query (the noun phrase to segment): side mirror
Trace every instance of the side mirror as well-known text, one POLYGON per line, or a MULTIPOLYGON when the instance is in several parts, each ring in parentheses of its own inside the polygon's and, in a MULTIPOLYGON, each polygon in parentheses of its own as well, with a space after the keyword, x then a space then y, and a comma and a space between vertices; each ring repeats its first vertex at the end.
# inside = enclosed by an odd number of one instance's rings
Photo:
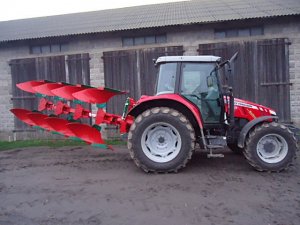
POLYGON ((238 52, 236 52, 227 62, 225 65, 225 70, 226 78, 229 83, 229 86, 232 87, 233 85, 233 77, 235 72, 234 71, 235 67, 234 63, 237 58, 238 54, 238 52))
POLYGON ((214 82, 213 77, 212 76, 208 76, 207 79, 207 87, 212 87, 214 82))

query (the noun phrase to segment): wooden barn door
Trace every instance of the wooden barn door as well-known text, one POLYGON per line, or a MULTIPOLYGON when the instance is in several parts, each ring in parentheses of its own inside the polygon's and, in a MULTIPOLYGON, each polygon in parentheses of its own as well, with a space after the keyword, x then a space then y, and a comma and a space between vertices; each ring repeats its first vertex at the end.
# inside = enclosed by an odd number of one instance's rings
MULTIPOLYGON (((15 59, 10 61, 11 72, 12 78, 12 94, 13 108, 37 109, 37 98, 32 94, 21 90, 16 87, 16 84, 30 80, 32 80, 36 79, 36 67, 35 60, 36 59, 33 58, 29 59, 15 59)), ((30 127, 21 121, 15 118, 14 121, 14 131, 34 131, 34 129, 30 129, 30 127)))
POLYGON ((110 100, 107 106, 107 111, 111 113, 120 114, 122 113, 125 101, 128 96, 138 100, 141 95, 154 95, 157 72, 152 59, 156 59, 160 56, 169 55, 183 55, 183 46, 176 46, 174 47, 163 47, 132 50, 127 50, 104 52, 103 55, 104 64, 105 86, 108 87, 128 91, 128 95, 117 96, 110 100))
MULTIPOLYGON (((16 87, 16 84, 19 83, 32 80, 48 80, 60 82, 80 83, 90 85, 89 64, 89 59, 88 54, 76 54, 76 55, 41 57, 34 58, 12 59, 9 64, 11 68, 12 81, 13 107, 16 108, 23 108, 31 110, 37 109, 38 105, 37 99, 35 95, 21 90, 16 87)), ((15 132, 31 131, 30 127, 25 124, 17 119, 15 119, 15 132)))
POLYGON ((290 86, 288 61, 288 48, 286 39, 272 39, 268 40, 243 41, 233 42, 229 42, 205 44, 200 44, 198 50, 200 55, 204 55, 208 54, 212 55, 221 56, 225 60, 230 58, 237 50, 239 54, 235 64, 234 73, 234 85, 233 85, 235 97, 251 101, 273 108, 277 113, 281 121, 286 122, 291 122, 290 103, 290 86))

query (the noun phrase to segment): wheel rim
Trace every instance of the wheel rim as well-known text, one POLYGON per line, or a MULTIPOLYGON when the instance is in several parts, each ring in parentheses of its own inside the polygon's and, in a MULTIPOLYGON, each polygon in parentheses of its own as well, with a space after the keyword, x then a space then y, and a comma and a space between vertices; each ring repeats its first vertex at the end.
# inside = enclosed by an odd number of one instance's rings
POLYGON ((257 148, 257 152, 260 159, 267 163, 277 163, 283 160, 286 156, 288 152, 288 145, 286 141, 281 135, 275 134, 269 134, 264 136, 258 141, 257 148))
POLYGON ((169 162, 177 156, 180 151, 182 144, 180 135, 177 129, 171 125, 166 123, 161 122, 159 123, 152 124, 145 129, 142 135, 141 143, 142 149, 145 155, 150 159, 155 162, 162 163, 169 162))

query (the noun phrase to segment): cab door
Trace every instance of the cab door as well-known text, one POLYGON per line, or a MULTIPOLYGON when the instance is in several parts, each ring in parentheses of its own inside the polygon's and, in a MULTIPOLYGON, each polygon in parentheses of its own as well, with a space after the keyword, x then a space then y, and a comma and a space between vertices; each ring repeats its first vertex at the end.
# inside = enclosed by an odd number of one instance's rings
POLYGON ((179 87, 180 94, 194 103, 199 109, 201 113, 202 118, 205 124, 216 123, 220 123, 222 116, 221 117, 222 111, 220 101, 220 94, 217 77, 217 73, 215 69, 215 63, 198 63, 188 62, 186 63, 182 63, 181 68, 181 77, 179 87))

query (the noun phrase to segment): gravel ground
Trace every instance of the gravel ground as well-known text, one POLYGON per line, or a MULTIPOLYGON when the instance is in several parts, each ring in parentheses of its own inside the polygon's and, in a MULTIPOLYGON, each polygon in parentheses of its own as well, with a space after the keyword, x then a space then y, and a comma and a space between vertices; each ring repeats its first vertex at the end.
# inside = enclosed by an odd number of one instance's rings
POLYGON ((44 147, 20 149, 10 151, 0 152, 0 225, 26 225, 71 224, 146 225, 187 225, 191 224, 216 225, 236 224, 241 225, 300 225, 300 165, 298 160, 293 168, 286 172, 278 173, 262 173, 254 171, 242 156, 235 155, 228 150, 222 150, 226 158, 207 159, 205 154, 199 152, 195 154, 192 160, 185 169, 176 174, 147 174, 138 169, 133 163, 125 147, 116 147, 114 152, 88 147, 68 147, 53 149, 44 147))

